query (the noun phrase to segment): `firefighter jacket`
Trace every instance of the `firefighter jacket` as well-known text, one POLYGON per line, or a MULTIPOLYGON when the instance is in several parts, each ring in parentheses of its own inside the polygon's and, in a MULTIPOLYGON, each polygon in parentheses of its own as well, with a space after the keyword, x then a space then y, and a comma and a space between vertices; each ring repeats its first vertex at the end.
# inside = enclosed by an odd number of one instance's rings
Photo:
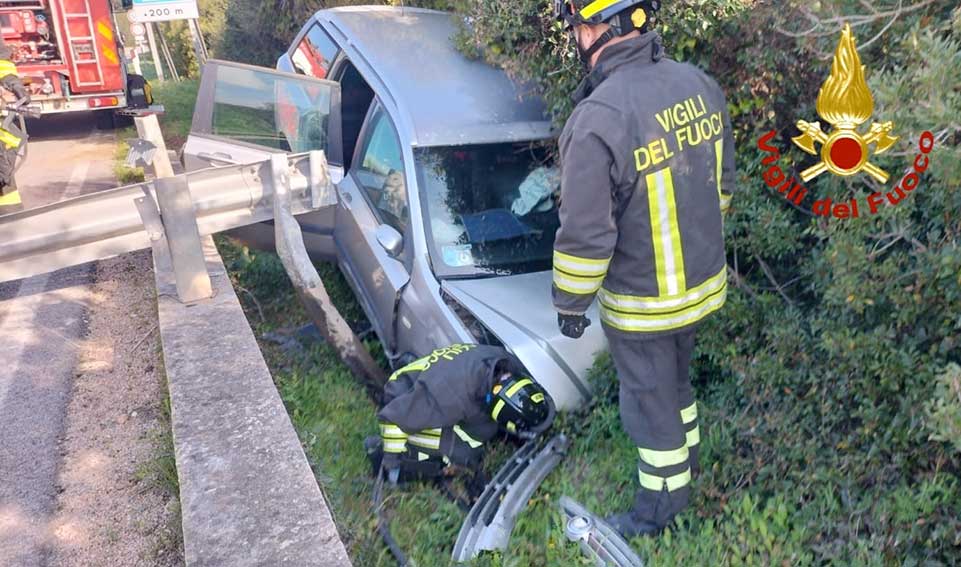
POLYGON ((17 69, 15 64, 12 60, 13 54, 12 50, 11 50, 0 37, 0 79, 9 75, 17 76, 17 69))
POLYGON ((498 433, 498 425, 488 408, 487 398, 499 376, 496 368, 519 374, 527 373, 519 360, 502 348, 470 344, 456 344, 438 350, 396 371, 389 379, 384 390, 384 405, 378 414, 385 453, 397 454, 406 452, 409 444, 418 450, 448 456, 457 464, 453 450, 455 445, 466 445, 474 450, 498 433))
POLYGON ((727 287, 722 218, 733 193, 735 175, 733 138, 724 95, 716 83, 695 67, 663 58, 658 34, 649 32, 605 48, 593 70, 575 93, 576 106, 560 137, 562 177, 561 226, 555 239, 553 293, 555 307, 561 314, 583 314, 597 295, 606 329, 629 334, 667 334, 693 325, 724 304, 727 287))

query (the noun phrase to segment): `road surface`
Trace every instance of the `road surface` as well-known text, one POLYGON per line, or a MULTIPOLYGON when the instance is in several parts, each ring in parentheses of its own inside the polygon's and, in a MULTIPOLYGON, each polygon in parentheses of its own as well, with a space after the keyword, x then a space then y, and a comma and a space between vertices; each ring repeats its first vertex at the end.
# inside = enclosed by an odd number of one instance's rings
MULTIPOLYGON (((4 354, 0 368, 0 483, 0 565, 45 565, 47 526, 55 509, 60 448, 74 370, 77 364, 78 342, 85 332, 90 298, 91 264, 0 285, 0 338, 4 354)), ((115 185, 113 166, 116 145, 113 133, 96 130, 95 116, 84 113, 57 117, 48 117, 28 125, 29 139, 27 159, 16 175, 25 208, 36 207, 115 185)))

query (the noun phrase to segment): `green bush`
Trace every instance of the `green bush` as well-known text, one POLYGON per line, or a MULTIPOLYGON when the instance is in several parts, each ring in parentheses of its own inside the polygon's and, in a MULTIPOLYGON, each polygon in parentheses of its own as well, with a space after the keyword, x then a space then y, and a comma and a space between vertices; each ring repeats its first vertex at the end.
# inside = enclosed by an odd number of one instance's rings
POLYGON ((929 427, 932 431, 931 439, 952 444, 956 452, 961 453, 961 366, 951 363, 938 377, 934 398, 928 402, 929 420, 929 427))

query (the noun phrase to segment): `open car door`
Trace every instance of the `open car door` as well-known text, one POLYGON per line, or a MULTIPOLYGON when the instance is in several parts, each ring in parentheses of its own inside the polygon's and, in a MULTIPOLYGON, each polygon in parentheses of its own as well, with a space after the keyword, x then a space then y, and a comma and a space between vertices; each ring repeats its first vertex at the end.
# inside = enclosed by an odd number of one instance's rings
MULTIPOLYGON (((325 150, 332 180, 337 185, 343 177, 340 107, 340 87, 339 83, 254 66, 211 59, 204 67, 189 136, 184 147, 184 165, 188 171, 231 164, 261 161, 276 153, 297 153, 315 150, 325 150)), ((298 217, 308 252, 316 260, 332 260, 337 257, 333 239, 336 211, 336 194, 318 210, 298 217)), ((263 223, 232 231, 231 235, 254 247, 274 250, 274 232, 272 223, 263 223)))

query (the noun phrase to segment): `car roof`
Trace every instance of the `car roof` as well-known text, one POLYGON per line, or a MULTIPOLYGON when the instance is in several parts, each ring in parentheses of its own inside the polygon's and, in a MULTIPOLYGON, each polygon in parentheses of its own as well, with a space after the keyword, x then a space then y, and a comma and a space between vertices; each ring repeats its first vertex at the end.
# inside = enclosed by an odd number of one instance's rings
POLYGON ((390 96, 400 112, 406 113, 413 130, 412 144, 416 146, 454 145, 542 139, 550 135, 551 127, 542 101, 529 86, 522 85, 509 78, 505 72, 481 61, 470 60, 456 49, 454 40, 458 27, 455 17, 448 13, 423 9, 383 6, 350 6, 319 11, 316 17, 339 34, 348 56, 360 67, 356 59, 358 54, 388 92, 378 92, 381 97, 390 96))

